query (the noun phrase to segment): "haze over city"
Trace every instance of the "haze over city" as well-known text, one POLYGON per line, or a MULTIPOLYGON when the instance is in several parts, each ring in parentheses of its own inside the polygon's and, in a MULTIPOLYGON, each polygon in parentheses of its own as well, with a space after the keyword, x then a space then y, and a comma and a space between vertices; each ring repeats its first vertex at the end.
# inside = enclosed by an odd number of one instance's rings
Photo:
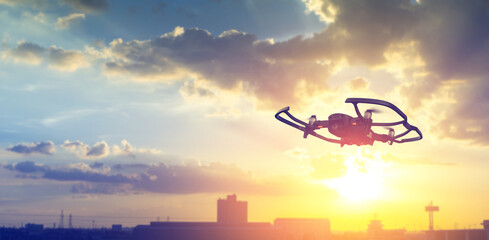
MULTIPOLYGON (((176 221, 216 221, 216 197, 235 193, 248 202, 248 222, 271 222, 277 218, 328 218, 333 232, 365 230, 371 219, 378 215, 386 229, 404 228, 410 231, 428 230, 428 214, 423 209, 431 200, 441 209, 435 216, 435 229, 473 228, 489 217, 488 167, 489 145, 489 3, 484 0, 196 0, 168 1, 0 0, 0 226, 18 226, 32 220, 48 225, 58 221, 61 210, 74 216, 79 227, 90 227, 94 218, 101 227, 120 222, 129 227, 167 217, 176 221), (277 121, 273 114, 287 105, 293 114, 303 120, 314 114, 323 120, 333 113, 355 114, 351 105, 344 102, 349 97, 374 98, 388 101, 399 107, 423 133, 422 141, 393 145, 377 142, 370 146, 340 146, 312 138, 302 139, 302 133, 277 121)), ((393 115, 385 109, 374 118, 388 121, 393 115)))

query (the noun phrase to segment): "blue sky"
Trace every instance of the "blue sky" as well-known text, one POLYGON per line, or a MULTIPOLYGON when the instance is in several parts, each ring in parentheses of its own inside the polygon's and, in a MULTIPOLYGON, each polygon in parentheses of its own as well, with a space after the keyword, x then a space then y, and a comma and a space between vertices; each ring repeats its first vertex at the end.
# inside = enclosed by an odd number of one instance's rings
MULTIPOLYGON (((445 217, 440 226, 451 226, 462 198, 449 195, 453 186, 460 186, 466 196, 487 200, 489 195, 477 195, 486 186, 480 181, 488 178, 485 172, 489 130, 487 68, 489 7, 485 1, 454 1, 301 0, 117 1, 94 0, 24 1, 0 0, 1 43, 0 54, 0 191, 0 224, 19 224, 34 213, 44 216, 39 222, 47 223, 63 209, 78 216, 122 216, 151 218, 168 215, 183 219, 215 219, 215 199, 233 192, 250 201, 250 220, 271 221, 276 217, 330 217, 338 230, 363 229, 374 211, 386 217, 386 226, 418 229, 421 212, 412 210, 430 200, 444 204, 445 217), (343 101, 349 97, 367 97, 387 100, 399 106, 423 132, 425 137, 421 143, 388 146, 376 143, 373 147, 340 147, 311 139, 303 140, 300 133, 281 124, 273 118, 275 111, 286 106, 303 119, 315 113, 321 119, 335 112, 354 113, 343 101), (21 214, 19 218, 11 221, 1 213, 21 214), (196 203, 209 207, 196 215, 196 203), (138 204, 139 196, 144 198, 144 206, 138 204), (360 223, 348 222, 353 215, 360 223), (392 209, 402 209, 396 216, 392 209)), ((479 222, 484 217, 477 207, 488 208, 475 201, 458 221, 464 226, 479 222)), ((133 225, 141 222, 137 218, 126 222, 133 225)))

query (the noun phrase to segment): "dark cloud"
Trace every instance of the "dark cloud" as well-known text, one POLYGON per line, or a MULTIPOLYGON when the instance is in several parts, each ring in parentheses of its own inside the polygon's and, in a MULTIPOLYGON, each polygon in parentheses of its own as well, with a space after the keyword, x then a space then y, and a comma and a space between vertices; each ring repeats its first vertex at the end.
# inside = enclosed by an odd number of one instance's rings
POLYGON ((106 62, 105 69, 108 74, 122 74, 153 81, 164 81, 168 79, 181 78, 183 73, 191 72, 222 89, 232 90, 241 86, 246 91, 254 93, 262 102, 277 106, 287 102, 297 101, 294 91, 300 82, 305 83, 305 90, 326 89, 326 84, 324 80, 330 71, 328 66, 317 64, 315 60, 300 62, 283 61, 269 58, 260 51, 260 45, 269 46, 268 42, 261 42, 253 35, 235 31, 228 31, 216 37, 204 30, 198 29, 190 29, 184 30, 178 27, 174 32, 153 40, 145 41, 133 41, 125 43, 121 40, 113 41, 109 50, 116 61, 106 62))
POLYGON ((80 183, 72 185, 70 190, 72 193, 89 194, 126 194, 130 193, 131 187, 130 185, 124 184, 118 184, 98 183, 80 183))
POLYGON ((29 161, 24 161, 26 162, 20 162, 16 164, 15 165, 14 170, 15 170, 22 173, 30 173, 39 172, 43 172, 47 170, 47 168, 43 166, 37 165, 33 162, 29 161))
POLYGON ((109 8, 109 4, 107 0, 62 0, 62 3, 63 2, 70 5, 75 9, 82 12, 87 13, 98 13, 104 11, 105 11, 109 8))
POLYGON ((15 48, 8 50, 3 54, 4 58, 8 57, 12 59, 16 62, 22 62, 30 64, 39 64, 43 60, 46 49, 36 44, 28 42, 20 41, 15 48))
POLYGON ((135 169, 139 168, 141 169, 145 169, 150 167, 150 165, 144 164, 117 164, 112 166, 112 169, 120 171, 120 170, 127 169, 135 169))
POLYGON ((31 154, 36 153, 49 155, 53 154, 56 150, 56 147, 53 142, 49 141, 44 141, 46 142, 32 143, 21 143, 8 148, 5 150, 21 154, 31 154))
POLYGON ((350 63, 359 64, 375 65, 385 62, 384 52, 392 43, 406 39, 407 35, 415 25, 417 20, 413 7, 409 0, 380 1, 376 0, 326 0, 321 4, 323 5, 322 12, 329 13, 331 8, 335 10, 335 19, 325 30, 309 38, 299 36, 286 41, 277 43, 272 46, 263 49, 269 56, 277 58, 318 60, 325 59, 332 60, 347 59, 350 63))
POLYGON ((130 183, 135 180, 131 177, 120 174, 115 174, 113 175, 95 172, 88 171, 84 171, 77 169, 62 170, 54 169, 47 169, 44 173, 43 178, 48 179, 62 181, 83 181, 90 182, 113 183, 130 183))
POLYGON ((55 68, 62 71, 73 71, 79 68, 88 66, 88 63, 84 54, 78 51, 70 50, 65 50, 61 48, 57 48, 56 46, 51 46, 48 50, 48 58, 51 67, 55 68))
POLYGON ((251 174, 244 172, 236 166, 217 163, 211 163, 210 165, 200 166, 181 166, 175 165, 171 166, 167 166, 163 164, 153 166, 140 175, 140 180, 136 184, 136 188, 143 189, 153 192, 170 193, 184 194, 208 192, 227 192, 232 191, 251 192, 263 190, 263 187, 253 182, 251 174))
POLYGON ((140 173, 136 174, 126 174, 97 171, 97 166, 80 169, 73 165, 66 167, 52 167, 36 165, 35 163, 26 161, 3 167, 20 173, 18 177, 26 178, 45 179, 67 182, 78 182, 71 187, 72 193, 100 193, 104 194, 150 192, 173 194, 186 194, 216 192, 231 192, 273 194, 287 194, 300 192, 312 186, 302 180, 280 179, 265 180, 257 179, 250 172, 246 172, 234 165, 229 165, 215 162, 207 165, 166 165, 162 163, 157 165, 129 164, 113 168, 130 168, 140 173))
POLYGON ((8 164, 3 166, 5 170, 6 169, 12 171, 14 170, 14 165, 12 164, 8 164))
POLYGON ((92 146, 86 154, 87 157, 98 157, 106 155, 109 150, 109 145, 103 142, 99 142, 101 143, 96 143, 96 144, 92 146))
POLYGON ((73 71, 79 68, 85 67, 89 65, 86 56, 82 52, 73 50, 66 50, 53 46, 45 48, 33 43, 20 41, 15 48, 4 51, 2 54, 4 58, 8 58, 16 62, 22 62, 36 65, 46 61, 50 67, 63 71, 73 71))
POLYGON ((489 27, 489 2, 484 0, 471 0, 467 1, 453 0, 424 0, 414 4, 408 0, 381 1, 375 0, 309 0, 305 2, 322 2, 320 13, 334 19, 324 31, 309 38, 297 37, 263 49, 275 58, 302 59, 324 58, 333 59, 344 58, 350 62, 371 65, 377 65, 385 62, 385 52, 392 46, 403 44, 414 46, 410 51, 416 52, 423 61, 424 66, 411 73, 410 66, 406 66, 406 80, 401 86, 401 93, 407 98, 411 108, 415 109, 424 105, 425 101, 439 96, 439 91, 448 92, 457 100, 449 109, 432 109, 433 113, 439 116, 440 122, 436 124, 435 131, 438 135, 447 138, 467 140, 475 144, 489 145, 489 118, 486 107, 489 103, 489 98, 485 97, 489 86, 489 27))
POLYGON ((489 145, 489 75, 476 81, 474 79, 470 84, 464 83, 458 83, 456 97, 459 100, 451 106, 444 117, 434 126, 434 132, 442 137, 467 141, 474 145, 485 146, 489 145))
POLYGON ((90 167, 95 169, 96 168, 101 168, 105 165, 103 163, 99 162, 94 162, 94 163, 89 165, 90 167))

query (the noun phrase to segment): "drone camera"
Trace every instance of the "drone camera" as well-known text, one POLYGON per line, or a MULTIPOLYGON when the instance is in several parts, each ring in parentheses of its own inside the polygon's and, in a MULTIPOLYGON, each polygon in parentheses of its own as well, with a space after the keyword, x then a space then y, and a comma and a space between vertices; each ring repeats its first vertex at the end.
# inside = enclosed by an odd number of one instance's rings
POLYGON ((394 129, 389 129, 388 135, 390 138, 394 138, 395 134, 395 133, 394 129))
POLYGON ((316 115, 312 115, 309 119, 309 125, 313 125, 317 120, 316 115))
POLYGON ((369 119, 371 119, 372 115, 372 111, 371 111, 368 110, 364 112, 364 118, 369 119))

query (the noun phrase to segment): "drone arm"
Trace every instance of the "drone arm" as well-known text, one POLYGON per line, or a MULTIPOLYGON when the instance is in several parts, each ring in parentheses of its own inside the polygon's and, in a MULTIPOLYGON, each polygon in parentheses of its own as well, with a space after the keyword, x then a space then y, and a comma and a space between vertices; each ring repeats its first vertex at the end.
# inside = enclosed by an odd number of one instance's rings
POLYGON ((328 126, 328 120, 319 120, 317 121, 313 124, 315 128, 316 129, 327 128, 328 126))
MULTIPOLYGON (((306 126, 308 126, 308 124, 298 119, 288 112, 290 109, 290 107, 285 107, 277 112, 275 115, 275 118, 280 121, 299 130, 306 132, 306 126), (279 114, 285 113, 291 120, 303 125, 305 126, 301 126, 284 118, 279 114)), ((308 134, 316 137, 325 141, 333 143, 340 143, 340 140, 333 139, 327 138, 313 131, 308 131, 308 134)), ((327 127, 327 122, 329 121, 316 121, 317 124, 313 124, 316 129, 327 127)))
MULTIPOLYGON (((403 135, 405 135, 411 131, 415 131, 418 135, 418 137, 409 138, 403 139, 399 141, 395 141, 399 143, 410 142, 421 140, 423 137, 421 131, 416 127, 411 125, 406 122, 404 125, 408 130, 404 133, 399 135, 405 136, 403 135)), ((396 138, 401 137, 401 136, 397 135, 396 138)))
POLYGON ((338 144, 342 142, 340 140, 327 138, 315 132, 312 132, 310 133, 309 134, 325 141, 327 141, 333 143, 338 143, 338 144))
POLYGON ((406 123, 406 124, 403 125, 408 129, 406 131, 400 134, 396 135, 392 138, 385 134, 379 134, 373 133, 373 139, 377 141, 386 142, 393 143, 391 142, 400 143, 417 141, 422 139, 422 134, 420 130, 416 127, 406 123), (417 137, 401 139, 402 140, 395 140, 402 137, 406 135, 412 131, 415 131, 419 136, 417 137))
POLYGON ((385 134, 381 134, 373 133, 373 134, 372 138, 376 141, 387 142, 392 139, 387 135, 385 134))
POLYGON ((275 118, 280 121, 299 130, 304 131, 305 131, 305 127, 301 126, 286 119, 280 116, 281 113, 285 113, 288 116, 293 120, 304 125, 304 126, 307 124, 302 121, 296 118, 288 112, 290 108, 291 107, 286 107, 280 110, 275 114, 275 118))

